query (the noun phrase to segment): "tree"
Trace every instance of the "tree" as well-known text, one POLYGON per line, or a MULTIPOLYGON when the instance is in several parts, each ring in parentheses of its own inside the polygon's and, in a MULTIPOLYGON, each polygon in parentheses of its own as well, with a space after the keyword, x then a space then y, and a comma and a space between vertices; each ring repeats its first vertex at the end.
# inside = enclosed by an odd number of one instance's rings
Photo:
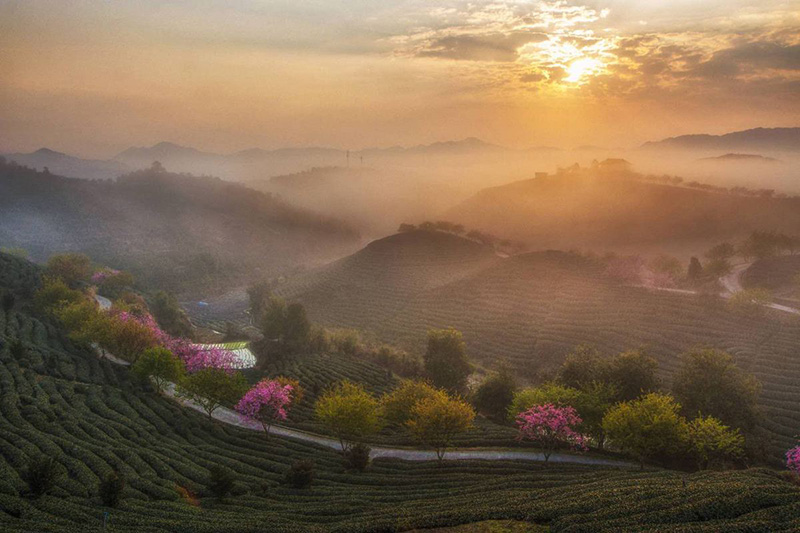
POLYGON ((366 437, 378 432, 381 427, 379 408, 379 402, 360 385, 346 381, 342 381, 324 392, 316 402, 314 410, 315 416, 329 432, 339 439, 343 451, 347 451, 354 443, 360 442, 366 437))
POLYGON ((729 260, 720 258, 710 260, 706 263, 705 272, 708 275, 715 278, 719 278, 728 275, 733 271, 733 267, 729 260))
POLYGON ((46 267, 46 272, 48 276, 61 280, 70 287, 74 288, 78 283, 88 281, 91 274, 91 261, 86 255, 77 253, 65 253, 51 256, 48 260, 46 267))
POLYGON ((683 407, 683 412, 688 416, 709 415, 718 419, 724 424, 734 427, 749 430, 755 426, 759 413, 757 403, 761 387, 759 382, 751 375, 738 368, 730 355, 722 351, 711 349, 699 349, 684 354, 681 358, 681 365, 673 381, 673 393, 683 407))
POLYGON ((597 350, 593 347, 586 345, 579 345, 574 351, 567 355, 558 372, 558 381, 564 385, 578 389, 585 384, 604 379, 603 373, 604 361, 597 350))
POLYGON ((132 366, 131 370, 142 379, 150 378, 155 387, 157 392, 161 393, 169 382, 177 383, 181 380, 185 373, 185 366, 183 362, 168 349, 161 347, 152 347, 143 351, 141 355, 132 366))
POLYGON ((471 372, 471 368, 466 355, 466 347, 460 332, 452 328, 440 330, 429 330, 428 335, 427 349, 423 359, 426 372, 435 386, 440 387, 456 392, 465 391, 467 379, 471 372))
POLYGON ((564 407, 569 406, 574 407, 580 403, 581 390, 572 387, 550 382, 546 383, 534 388, 527 388, 515 393, 511 404, 508 409, 507 414, 509 420, 515 421, 520 414, 537 405, 554 405, 558 407, 564 407))
POLYGON ((206 484, 207 490, 218 499, 222 501, 232 492, 235 484, 235 475, 231 470, 220 465, 212 465, 209 470, 209 476, 206 484))
POLYGON ((172 335, 180 337, 191 338, 193 333, 192 325, 185 312, 180 306, 176 298, 171 294, 161 290, 155 294, 149 307, 153 316, 164 331, 172 335))
POLYGON ((577 430, 583 421, 574 409, 570 406, 558 407, 552 404, 534 406, 518 415, 516 419, 519 432, 519 438, 532 441, 542 449, 547 464, 553 451, 561 447, 570 447, 576 449, 585 449, 585 439, 577 430))
POLYGON ((696 461, 699 469, 701 470, 725 460, 734 460, 740 458, 744 452, 744 438, 738 430, 729 428, 712 416, 698 417, 688 424, 688 452, 696 461))
POLYGON ((403 380, 400 385, 390 392, 384 395, 382 401, 383 415, 388 422, 398 425, 404 425, 411 417, 413 407, 421 400, 434 397, 439 392, 435 388, 425 381, 412 380, 403 380))
POLYGON ((719 260, 730 261, 736 254, 736 249, 734 245, 728 242, 723 242, 713 247, 706 252, 705 257, 711 260, 719 260))
POLYGON ((291 402, 292 386, 288 384, 283 385, 276 380, 265 379, 259 382, 246 393, 235 406, 235 410, 246 420, 260 423, 268 439, 270 427, 273 423, 286 420, 288 415, 288 408, 291 402))
POLYGON ((28 485, 30 493, 36 497, 43 495, 51 491, 64 476, 63 470, 54 458, 42 455, 30 459, 26 469, 23 473, 23 479, 28 485))
POLYGON ((7 290, 2 290, 0 293, 0 306, 6 314, 10 313, 14 306, 16 301, 15 295, 11 291, 7 290))
POLYGON ((272 294, 271 285, 268 281, 261 281, 251 286, 247 289, 249 304, 250 316, 253 324, 261 324, 264 318, 264 314, 272 294))
POLYGON ((133 319, 123 319, 117 318, 111 320, 108 325, 109 329, 107 337, 107 343, 103 347, 116 356, 128 362, 135 363, 142 353, 148 349, 157 346, 158 343, 154 333, 149 327, 133 319))
POLYGON ((106 475, 98 484, 98 493, 104 506, 109 507, 117 507, 122 497, 126 482, 123 476, 118 471, 114 470, 106 475))
POLYGON ((370 462, 370 458, 371 448, 363 443, 357 443, 348 450, 345 453, 344 463, 346 468, 362 472, 366 470, 370 462))
POLYGON ((85 296, 80 292, 69 288, 65 282, 59 278, 44 276, 42 287, 36 291, 33 300, 35 308, 40 312, 44 314, 53 314, 60 307, 84 300, 85 296))
POLYGON ((93 274, 91 278, 91 282, 99 287, 100 293, 111 298, 115 298, 130 288, 134 285, 134 276, 128 272, 110 269, 106 268, 98 271, 93 274))
POLYGON ((292 303, 287 308, 283 334, 285 348, 289 353, 294 354, 301 352, 308 346, 310 326, 305 309, 300 303, 292 303))
POLYGON ((473 399, 473 403, 478 411, 498 421, 503 420, 506 416, 507 410, 513 401, 516 388, 516 383, 513 377, 504 367, 501 371, 488 377, 478 388, 475 393, 473 399))
POLYGON ((594 438, 598 448, 603 450, 605 441, 605 433, 602 426, 602 421, 605 415, 617 400, 618 392, 614 385, 602 382, 592 382, 581 389, 575 408, 582 419, 581 432, 594 438))
POLYGON ((437 456, 440 461, 444 458, 446 450, 450 445, 454 436, 470 428, 475 416, 474 410, 467 402, 460 399, 451 397, 445 391, 438 391, 434 396, 420 400, 412 407, 410 419, 406 422, 406 426, 412 434, 421 444, 431 446, 435 449, 437 456))
POLYGON ((610 360, 603 368, 604 381, 613 384, 617 390, 617 400, 626 401, 634 399, 645 393, 657 390, 659 384, 656 374, 658 365, 657 361, 640 350, 634 350, 621 353, 610 360))
POLYGON ((702 278, 704 274, 703 268, 698 258, 696 257, 691 257, 687 272, 687 278, 691 281, 695 282, 702 278))
POLYGON ((415 225, 406 223, 401 223, 398 229, 398 233, 404 233, 413 231, 417 229, 415 225))
POLYGON ((246 381, 240 372, 230 373, 222 369, 214 368, 205 368, 186 376, 180 383, 178 389, 178 394, 182 397, 195 402, 212 418, 214 411, 223 404, 235 404, 247 389, 246 381))
POLYGON ((796 474, 800 475, 800 445, 792 448, 786 452, 786 465, 790 470, 796 474))
POLYGON ((651 270, 655 273, 663 275, 673 282, 678 280, 682 277, 683 271, 681 261, 673 256, 663 254, 657 256, 651 260, 649 265, 651 270))
POLYGON ((672 454, 681 449, 686 439, 686 420, 679 414, 680 406, 672 397, 658 393, 650 393, 638 399, 621 403, 610 409, 603 419, 603 428, 609 440, 614 444, 637 458, 643 468, 645 459, 672 454))

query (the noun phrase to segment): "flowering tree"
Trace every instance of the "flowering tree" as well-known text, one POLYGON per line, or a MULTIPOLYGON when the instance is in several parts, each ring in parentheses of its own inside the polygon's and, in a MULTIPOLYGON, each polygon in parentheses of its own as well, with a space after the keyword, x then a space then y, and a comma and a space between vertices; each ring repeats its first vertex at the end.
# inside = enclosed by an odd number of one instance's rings
POLYGON ((112 309, 112 316, 124 323, 129 322, 134 322, 149 330, 157 343, 171 352, 185 363, 187 373, 192 373, 209 368, 223 370, 229 373, 234 373, 238 361, 235 354, 227 350, 199 346, 186 339, 171 336, 160 328, 154 318, 148 313, 137 314, 117 309, 112 309))
POLYGON ((586 449, 585 438, 575 430, 582 422, 575 409, 569 406, 557 407, 552 404, 545 404, 532 407, 517 416, 517 423, 519 430, 519 438, 530 440, 542 448, 546 463, 555 449, 565 446, 582 450, 586 449))
POLYGON ((237 404, 235 408, 244 420, 259 422, 262 426, 268 439, 270 427, 273 423, 286 420, 289 406, 292 400, 292 385, 283 385, 276 380, 265 380, 259 382, 246 393, 237 404))
POLYGON ((797 474, 800 474, 800 446, 797 446, 787 451, 786 456, 786 464, 789 469, 797 474))

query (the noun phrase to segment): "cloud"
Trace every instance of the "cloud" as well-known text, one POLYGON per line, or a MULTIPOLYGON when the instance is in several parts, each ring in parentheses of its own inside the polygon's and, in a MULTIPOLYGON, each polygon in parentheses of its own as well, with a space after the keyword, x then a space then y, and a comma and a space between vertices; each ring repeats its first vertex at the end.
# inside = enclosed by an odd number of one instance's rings
POLYGON ((462 60, 508 62, 516 61, 519 56, 518 49, 523 45, 534 42, 540 42, 547 39, 545 35, 537 33, 516 32, 508 34, 499 33, 484 35, 448 35, 433 39, 427 42, 415 53, 419 57, 429 57, 462 60))

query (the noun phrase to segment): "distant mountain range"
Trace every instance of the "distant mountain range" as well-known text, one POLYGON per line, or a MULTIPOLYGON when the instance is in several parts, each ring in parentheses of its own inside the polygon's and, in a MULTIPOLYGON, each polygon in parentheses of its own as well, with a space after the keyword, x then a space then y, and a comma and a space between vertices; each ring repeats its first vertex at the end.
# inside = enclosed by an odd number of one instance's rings
MULTIPOLYGON (((398 146, 350 151, 326 147, 305 147, 268 150, 253 148, 227 154, 208 152, 168 142, 160 142, 150 147, 130 147, 108 160, 96 160, 84 159, 44 148, 34 152, 5 154, 7 159, 38 170, 48 168, 50 172, 69 177, 93 179, 111 179, 131 171, 149 167, 155 161, 159 161, 170 171, 217 175, 231 179, 254 179, 303 171, 313 167, 342 166, 349 164, 356 165, 363 161, 373 162, 377 159, 442 157, 475 155, 480 156, 502 155, 509 152, 518 155, 565 151, 553 146, 538 146, 517 150, 490 143, 474 137, 469 137, 461 140, 437 142, 406 147, 398 146)), ((645 143, 641 148, 650 150, 667 149, 682 149, 727 152, 800 151, 800 128, 758 128, 721 135, 686 135, 645 143)), ((608 149, 590 145, 579 146, 575 151, 607 151, 608 149)))
POLYGON ((673 137, 658 141, 645 143, 641 148, 648 149, 679 149, 702 150, 737 151, 741 150, 750 151, 800 151, 800 128, 756 128, 719 135, 698 134, 673 137))
POLYGON ((747 163, 751 162, 758 163, 780 163, 781 161, 772 157, 768 157, 758 154, 728 153, 718 156, 701 158, 696 161, 701 162, 721 162, 719 163, 736 162, 738 163, 743 162, 747 163))

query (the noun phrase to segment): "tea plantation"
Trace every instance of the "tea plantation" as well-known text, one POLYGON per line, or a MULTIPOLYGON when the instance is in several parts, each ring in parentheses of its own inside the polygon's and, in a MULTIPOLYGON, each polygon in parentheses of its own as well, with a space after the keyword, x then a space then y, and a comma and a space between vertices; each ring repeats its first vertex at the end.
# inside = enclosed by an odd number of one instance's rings
POLYGON ((698 346, 709 346, 732 353, 740 367, 756 376, 763 384, 761 403, 765 413, 763 425, 770 434, 769 453, 776 459, 794 442, 800 428, 800 319, 776 312, 750 316, 732 311, 720 298, 677 294, 616 285, 605 278, 599 268, 578 255, 550 251, 526 254, 487 263, 482 270, 463 271, 449 279, 429 274, 442 259, 422 246, 410 249, 406 242, 395 243, 395 236, 384 239, 381 250, 394 245, 411 253, 404 261, 396 261, 388 251, 378 254, 367 249, 316 272, 309 273, 280 287, 281 295, 304 304, 312 320, 328 326, 359 328, 374 333, 379 339, 421 353, 426 334, 429 328, 454 327, 463 332, 470 357, 491 368, 504 363, 524 378, 553 370, 575 346, 589 343, 608 355, 641 347, 658 359, 662 380, 668 387, 680 354, 698 346), (401 286, 383 280, 401 278, 416 279, 401 286))
MULTIPOLYGON (((666 471, 638 471, 501 461, 483 462, 408 463, 395 460, 377 460, 364 474, 345 471, 339 454, 319 447, 220 424, 135 384, 126 370, 73 345, 56 324, 32 314, 27 297, 39 274, 28 264, 0 254, 0 287, 15 293, 16 303, 8 313, 0 310, 0 530, 10 532, 100 530, 106 513, 106 531, 169 532, 250 532, 263 531, 358 532, 397 531, 457 525, 488 520, 524 520, 548 526, 551 531, 794 531, 800 528, 800 489, 769 469, 689 474, 666 471), (60 476, 51 492, 37 498, 31 497, 24 473, 31 459, 43 455, 55 459, 60 476), (305 457, 315 461, 315 479, 310 487, 296 490, 280 483, 291 462, 305 457), (98 482, 115 468, 127 482, 118 508, 103 507, 97 491, 98 482), (221 464, 235 474, 232 495, 221 501, 207 493, 209 468, 221 464), (10 347, 15 339, 23 341, 24 353, 10 347)), ((313 382, 313 366, 306 366, 298 376, 313 382)), ((346 375, 370 371, 353 366, 341 371, 346 375)))

